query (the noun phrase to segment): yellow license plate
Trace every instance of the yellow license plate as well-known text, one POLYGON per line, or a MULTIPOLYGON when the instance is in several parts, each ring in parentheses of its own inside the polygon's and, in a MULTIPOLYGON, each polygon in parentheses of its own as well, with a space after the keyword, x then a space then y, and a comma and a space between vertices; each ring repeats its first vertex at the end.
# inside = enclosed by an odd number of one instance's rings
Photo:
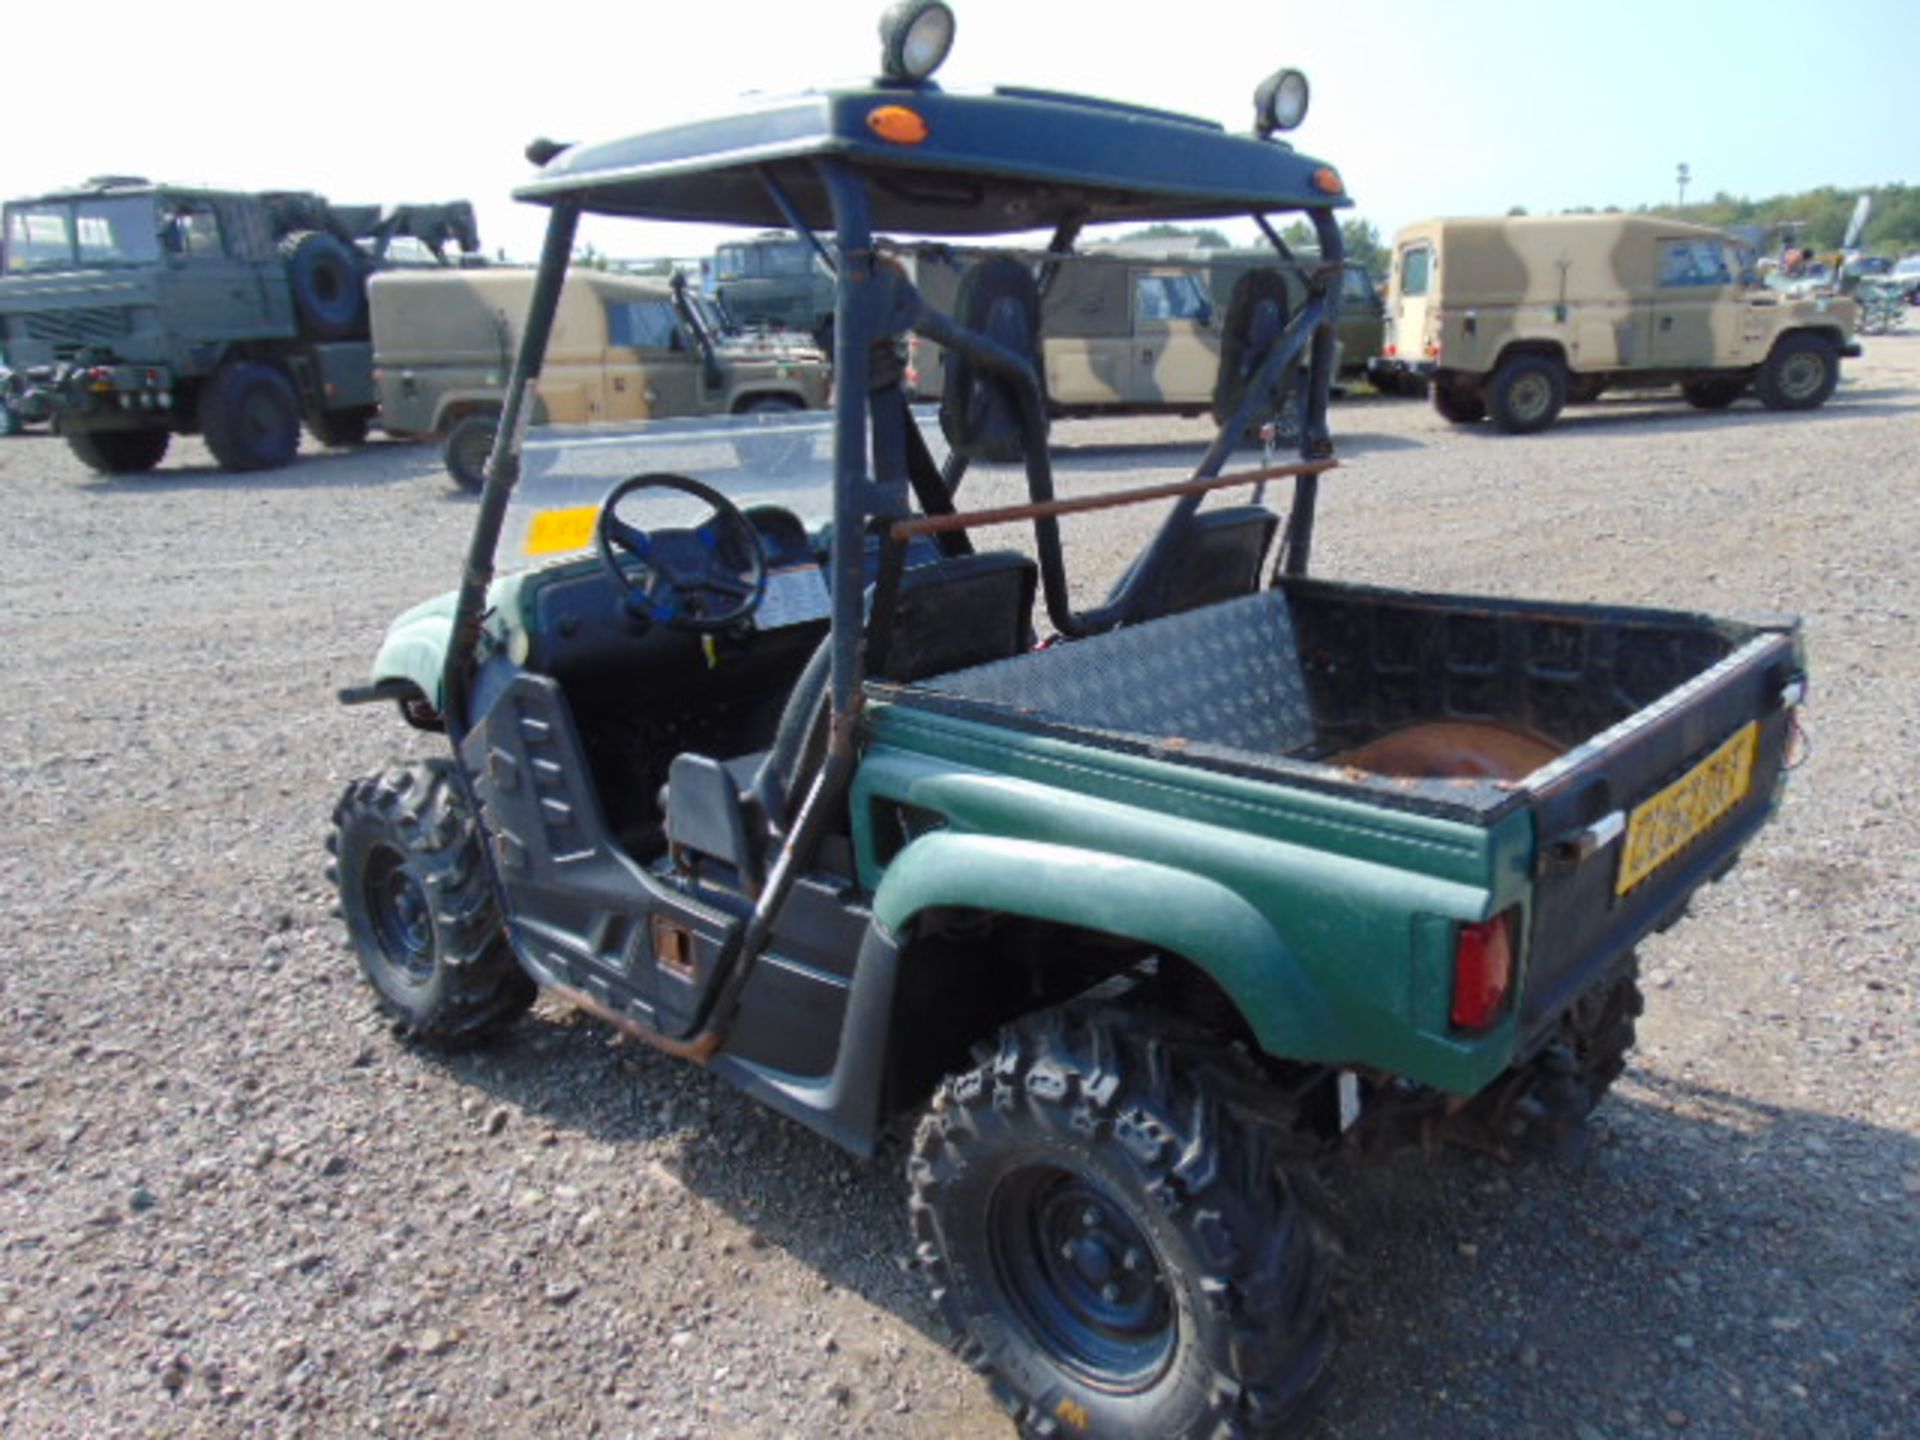
POLYGON ((1746 796, 1750 788, 1757 745, 1758 721, 1747 724, 1680 778, 1635 807, 1627 824, 1615 886, 1618 895, 1627 893, 1711 827, 1746 796))

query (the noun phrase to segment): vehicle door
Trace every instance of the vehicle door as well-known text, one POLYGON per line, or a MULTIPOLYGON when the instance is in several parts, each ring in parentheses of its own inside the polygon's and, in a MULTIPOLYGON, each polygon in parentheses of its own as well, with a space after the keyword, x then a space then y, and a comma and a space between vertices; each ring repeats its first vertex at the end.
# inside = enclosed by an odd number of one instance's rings
POLYGON ((689 415, 701 412, 700 358, 683 330, 670 300, 663 297, 634 299, 608 295, 604 300, 607 331, 603 385, 603 417, 613 421, 689 415))
POLYGON ((1208 404, 1211 400, 1219 362, 1219 343, 1210 299, 1199 277, 1190 271, 1166 268, 1132 270, 1129 287, 1133 314, 1130 399, 1139 404, 1208 404))
POLYGON ((1657 238, 1650 363, 1655 369, 1716 368, 1735 363, 1741 307, 1737 295, 1737 275, 1723 242, 1716 238, 1657 238))
POLYGON ((1407 363, 1418 363, 1426 358, 1432 323, 1432 301, 1438 269, 1436 249, 1430 240, 1423 238, 1404 243, 1396 251, 1389 294, 1389 311, 1382 352, 1407 363))
POLYGON ((161 254, 161 311, 175 344, 257 338, 291 331, 293 319, 289 302, 278 316, 271 311, 261 279, 263 265, 246 261, 242 237, 230 235, 213 200, 203 196, 159 196, 156 220, 161 254))

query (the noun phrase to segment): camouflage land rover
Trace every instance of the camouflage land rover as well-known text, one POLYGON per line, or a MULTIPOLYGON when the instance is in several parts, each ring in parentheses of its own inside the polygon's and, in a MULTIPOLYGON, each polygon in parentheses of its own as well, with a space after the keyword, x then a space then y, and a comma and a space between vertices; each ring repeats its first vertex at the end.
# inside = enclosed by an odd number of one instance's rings
POLYGON ((1488 417, 1510 434, 1537 431, 1551 425, 1567 402, 1593 401, 1608 387, 1678 385, 1690 405, 1723 409, 1750 390, 1771 410, 1811 409, 1826 402, 1838 382, 1841 356, 1858 356, 1854 302, 1840 297, 1789 298, 1757 286, 1734 241, 1719 230, 1651 216, 1594 215, 1432 220, 1409 226, 1396 235, 1388 301, 1388 335, 1375 374, 1432 376, 1434 405, 1450 422, 1472 423, 1488 417))
MULTIPOLYGON (((571 424, 819 408, 827 402, 830 372, 826 357, 807 345, 729 336, 713 310, 680 282, 576 270, 563 293, 546 371, 541 378, 535 423, 571 424)), ((378 276, 369 287, 380 425, 391 434, 443 437, 448 471, 464 488, 478 491, 536 273, 529 269, 490 269, 481 271, 396 273, 378 276)))

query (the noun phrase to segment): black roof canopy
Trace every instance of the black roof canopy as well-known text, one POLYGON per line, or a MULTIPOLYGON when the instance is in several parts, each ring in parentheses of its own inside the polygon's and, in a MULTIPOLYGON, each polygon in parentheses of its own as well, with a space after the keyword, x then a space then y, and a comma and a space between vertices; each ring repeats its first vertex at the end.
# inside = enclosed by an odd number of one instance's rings
POLYGON ((1180 221, 1254 212, 1340 208, 1349 203, 1332 168, 1277 141, 1228 132, 1215 122, 1097 99, 1020 88, 962 94, 921 87, 875 85, 747 103, 738 111, 602 143, 572 146, 554 158, 515 195, 538 204, 573 199, 588 213, 767 228, 789 223, 767 191, 766 176, 774 177, 809 226, 833 228, 816 161, 837 158, 865 179, 877 229, 932 235, 986 235, 1052 228, 1066 221, 1180 221), (911 112, 925 136, 915 144, 882 137, 888 110, 911 112))

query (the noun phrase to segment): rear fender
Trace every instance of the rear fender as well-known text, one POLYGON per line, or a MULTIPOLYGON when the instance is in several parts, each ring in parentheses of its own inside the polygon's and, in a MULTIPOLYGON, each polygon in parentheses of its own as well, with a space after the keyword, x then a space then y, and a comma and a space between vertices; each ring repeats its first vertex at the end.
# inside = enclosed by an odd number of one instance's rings
POLYGON ((921 913, 935 908, 958 907, 1068 925, 1121 936, 1182 957, 1206 972, 1225 991, 1268 1053, 1298 1057, 1346 1053, 1350 1039, 1272 923, 1245 899, 1216 880, 1160 864, 1041 842, 942 833, 923 836, 902 850, 889 866, 874 898, 873 917, 898 935, 921 913))

